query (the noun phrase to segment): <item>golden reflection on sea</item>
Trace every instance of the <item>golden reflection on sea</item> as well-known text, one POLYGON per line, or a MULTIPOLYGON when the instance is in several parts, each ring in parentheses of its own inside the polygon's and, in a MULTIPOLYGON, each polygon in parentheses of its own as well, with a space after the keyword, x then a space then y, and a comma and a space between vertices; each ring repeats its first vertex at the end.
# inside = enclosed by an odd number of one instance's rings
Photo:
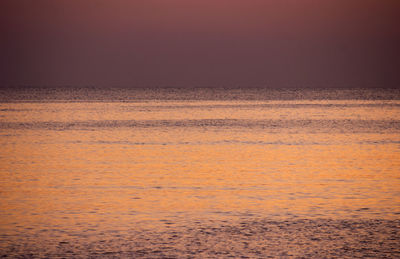
POLYGON ((93 231, 98 234, 114 230, 125 230, 138 227, 150 229, 163 225, 167 220, 176 225, 192 224, 198 220, 235 221, 251 218, 288 219, 312 219, 316 218, 337 219, 398 219, 400 214, 400 131, 397 120, 400 116, 399 103, 394 101, 358 102, 354 101, 292 102, 149 102, 142 103, 84 103, 0 103, 0 201, 1 205, 0 222, 1 233, 12 236, 49 230, 49 236, 56 229, 71 232, 93 231))

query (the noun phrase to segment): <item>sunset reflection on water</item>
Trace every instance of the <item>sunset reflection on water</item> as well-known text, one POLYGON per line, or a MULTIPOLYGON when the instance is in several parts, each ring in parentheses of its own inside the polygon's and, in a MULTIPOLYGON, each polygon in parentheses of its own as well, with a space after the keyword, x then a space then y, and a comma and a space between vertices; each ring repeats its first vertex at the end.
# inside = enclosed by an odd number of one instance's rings
POLYGON ((400 122, 400 102, 380 100, 357 101, 353 100, 325 100, 321 101, 293 100, 289 101, 157 101, 135 102, 19 102, 0 104, 0 201, 1 205, 0 222, 2 250, 21 239, 33 240, 38 236, 44 241, 54 239, 59 241, 70 236, 88 235, 97 240, 101 235, 104 240, 114 231, 122 233, 131 229, 163 229, 169 225, 186 226, 202 222, 239 222, 245 219, 295 220, 300 219, 359 220, 398 220, 400 213, 400 122))

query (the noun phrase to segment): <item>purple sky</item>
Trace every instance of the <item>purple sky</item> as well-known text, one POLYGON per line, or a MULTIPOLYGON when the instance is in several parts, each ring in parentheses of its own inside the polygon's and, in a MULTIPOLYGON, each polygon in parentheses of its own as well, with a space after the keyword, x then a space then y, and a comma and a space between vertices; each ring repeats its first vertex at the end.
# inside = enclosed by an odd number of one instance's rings
POLYGON ((310 87, 400 87, 400 0, 164 0, 1 0, 0 5, 0 85, 6 86, 17 85, 129 86, 136 87, 159 86, 173 86, 182 87, 203 86, 310 87))

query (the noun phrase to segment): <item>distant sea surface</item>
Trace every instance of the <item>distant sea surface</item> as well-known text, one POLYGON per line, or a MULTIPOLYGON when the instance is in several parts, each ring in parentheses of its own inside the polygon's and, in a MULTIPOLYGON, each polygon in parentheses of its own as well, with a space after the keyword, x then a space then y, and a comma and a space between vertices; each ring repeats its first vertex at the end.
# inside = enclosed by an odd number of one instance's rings
POLYGON ((227 89, 198 88, 192 89, 162 88, 158 89, 27 88, 0 91, 0 255, 23 257, 241 257, 289 257, 294 256, 317 257, 400 257, 400 91, 395 89, 227 89))

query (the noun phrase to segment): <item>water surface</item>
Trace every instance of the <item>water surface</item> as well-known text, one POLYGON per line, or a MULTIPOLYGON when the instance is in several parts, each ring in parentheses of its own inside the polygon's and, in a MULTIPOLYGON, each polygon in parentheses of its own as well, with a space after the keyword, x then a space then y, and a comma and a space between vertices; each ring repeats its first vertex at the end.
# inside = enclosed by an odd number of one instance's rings
POLYGON ((289 256, 328 257, 399 256, 400 176, 400 99, 397 91, 378 90, 275 90, 270 93, 263 89, 198 89, 193 90, 163 89, 159 91, 139 89, 102 90, 90 89, 66 90, 28 89, 17 91, 2 91, 0 108, 0 253, 5 255, 58 256, 128 256, 171 257, 194 256, 289 256), (318 248, 325 243, 331 245, 322 250, 318 248))

